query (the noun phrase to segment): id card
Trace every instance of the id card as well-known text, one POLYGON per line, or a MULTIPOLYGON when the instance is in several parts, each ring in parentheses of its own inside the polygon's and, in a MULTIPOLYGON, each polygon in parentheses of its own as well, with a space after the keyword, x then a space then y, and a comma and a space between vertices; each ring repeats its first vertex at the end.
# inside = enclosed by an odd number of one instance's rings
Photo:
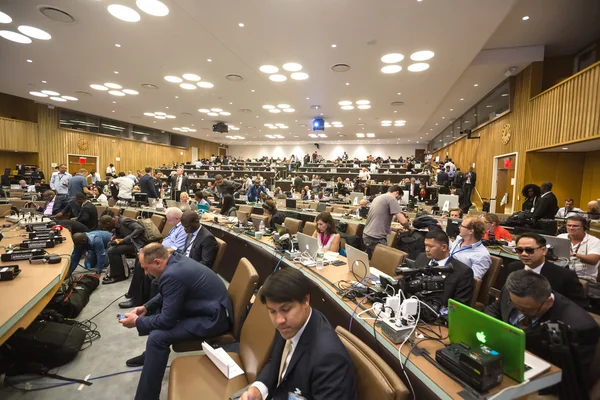
POLYGON ((288 395, 288 400, 306 400, 306 398, 295 393, 289 392, 288 395))

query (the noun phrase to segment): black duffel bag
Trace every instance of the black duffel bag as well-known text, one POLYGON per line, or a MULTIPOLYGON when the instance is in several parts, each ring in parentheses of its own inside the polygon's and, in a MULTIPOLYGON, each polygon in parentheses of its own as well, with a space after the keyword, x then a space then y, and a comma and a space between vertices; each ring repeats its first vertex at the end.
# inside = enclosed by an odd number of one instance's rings
POLYGON ((65 281, 63 283, 53 298, 48 304, 46 308, 54 310, 68 318, 76 318, 87 304, 92 293, 99 285, 99 276, 95 274, 87 274, 76 277, 72 277, 65 281))

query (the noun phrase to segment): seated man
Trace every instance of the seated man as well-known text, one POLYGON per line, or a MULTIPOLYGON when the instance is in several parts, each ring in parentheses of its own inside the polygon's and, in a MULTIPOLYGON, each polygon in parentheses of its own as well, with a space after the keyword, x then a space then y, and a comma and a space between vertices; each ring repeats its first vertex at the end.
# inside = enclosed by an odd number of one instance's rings
POLYGON ((366 219, 368 215, 369 212, 368 201, 367 199, 361 199, 359 203, 358 214, 361 218, 366 219))
POLYGON ((98 227, 104 231, 112 232, 113 236, 111 241, 111 245, 107 252, 110 264, 110 268, 109 275, 105 276, 102 282, 104 284, 110 284, 125 280, 125 269, 126 267, 123 263, 122 255, 136 255, 138 251, 148 243, 148 241, 145 236, 145 229, 141 223, 133 219, 121 216, 115 216, 103 215, 98 222, 98 227))
POLYGON ((425 253, 421 253, 415 260, 415 267, 423 269, 427 269, 438 266, 443 267, 447 265, 452 265, 454 272, 448 273, 444 283, 444 291, 440 298, 443 305, 447 305, 448 299, 451 298, 464 304, 470 305, 473 294, 474 287, 473 270, 463 263, 451 257, 449 250, 449 239, 446 233, 440 230, 435 230, 427 233, 425 237, 425 253))
POLYGON ((256 380, 242 396, 241 400, 285 400, 293 398, 339 400, 352 400, 357 398, 353 365, 347 351, 323 314, 310 306, 310 283, 303 273, 293 268, 285 268, 277 271, 268 277, 262 288, 260 300, 267 308, 272 322, 277 330, 271 349, 271 353, 268 361, 258 375, 256 380))
MULTIPOLYGON (((91 231, 96 230, 98 222, 98 214, 95 205, 91 203, 83 193, 77 193, 74 198, 74 202, 78 205, 79 209, 79 213, 77 217, 71 219, 79 222, 87 227, 91 231)), ((60 216, 66 212, 64 210, 56 216, 60 216)), ((70 204, 66 206, 70 209, 70 204)))
POLYGON ((248 197, 248 201, 251 202, 257 202, 260 198, 260 194, 265 193, 263 194, 267 194, 265 187, 261 185, 260 179, 256 179, 251 187, 247 190, 246 194, 248 197))
POLYGON ((218 244, 213 234, 206 228, 202 227, 199 220, 199 215, 193 211, 185 211, 181 217, 181 223, 187 235, 184 245, 179 251, 183 254, 212 269, 218 250, 218 244))
POLYGON ((459 229, 459 235, 451 246, 450 256, 462 262, 473 269, 474 277, 482 280, 485 274, 491 265, 492 260, 488 251, 482 244, 481 240, 485 231, 485 226, 483 222, 473 217, 468 217, 463 219, 459 229))
POLYGON ((82 233, 75 233, 72 238, 74 245, 74 250, 71 259, 71 263, 69 271, 69 275, 76 269, 83 255, 85 258, 85 267, 88 269, 95 268, 97 273, 100 274, 103 268, 107 266, 108 262, 107 251, 111 237, 111 232, 97 230, 92 232, 82 233))
POLYGON ((589 220, 595 220, 600 219, 600 210, 599 203, 597 200, 593 200, 588 203, 588 211, 586 214, 586 218, 589 220))
MULTIPOLYGON (((600 333, 600 329, 594 319, 583 309, 559 293, 553 292, 549 282, 543 275, 527 270, 519 270, 509 274, 499 300, 488 306, 485 310, 487 314, 524 330, 526 335, 526 349, 540 357, 548 359, 548 349, 543 347, 540 325, 548 321, 561 321, 567 325, 575 332, 579 346, 578 357, 583 371, 590 371, 600 333)), ((589 379, 585 375, 584 380, 589 379)))
POLYGON ((574 207, 574 200, 570 198, 569 198, 565 200, 565 206, 559 209, 555 216, 556 218, 561 219, 567 218, 567 217, 571 215, 576 214, 582 215, 584 213, 581 209, 574 207))
POLYGON ((50 216, 59 214, 68 204, 68 198, 64 196, 57 197, 54 191, 50 190, 47 190, 41 195, 45 202, 44 206, 38 207, 37 211, 42 213, 46 216, 50 216))
POLYGON ((571 257, 569 263, 569 268, 575 271, 580 278, 591 280, 595 282, 598 274, 598 268, 600 264, 600 239, 590 235, 586 232, 585 227, 588 222, 583 216, 573 215, 568 217, 566 223, 567 233, 558 235, 557 237, 569 239, 571 243, 571 257))
POLYGON ((140 335, 148 335, 146 350, 143 354, 127 361, 128 366, 143 366, 135 398, 137 400, 159 400, 162 382, 172 344, 182 341, 216 336, 228 330, 232 323, 233 309, 227 290, 223 282, 213 271, 189 258, 177 253, 170 254, 165 247, 157 243, 151 243, 140 251, 139 260, 144 270, 158 279, 159 293, 143 306, 137 307, 118 322, 129 329, 135 327, 140 335), (157 311, 160 307, 161 313, 148 316, 148 312, 157 311))
POLYGON ((461 219, 463 216, 463 212, 461 209, 457 208, 454 208, 449 210, 449 218, 457 219, 461 219))
POLYGON ((502 268, 499 275, 496 283, 496 287, 502 288, 508 275, 514 271, 524 269, 531 270, 543 276, 549 281, 553 291, 561 294, 585 309, 589 306, 582 286, 576 274, 568 269, 556 265, 550 262, 545 259, 547 253, 546 240, 543 236, 535 233, 524 233, 517 238, 515 251, 521 261, 515 261, 502 268))

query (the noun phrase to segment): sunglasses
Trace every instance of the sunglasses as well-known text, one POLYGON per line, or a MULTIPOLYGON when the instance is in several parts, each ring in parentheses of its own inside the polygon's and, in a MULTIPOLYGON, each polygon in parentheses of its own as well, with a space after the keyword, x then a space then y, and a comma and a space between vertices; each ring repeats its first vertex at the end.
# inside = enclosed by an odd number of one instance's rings
POLYGON ((521 254, 524 252, 530 255, 534 254, 535 250, 540 248, 544 246, 538 246, 540 247, 532 248, 528 248, 530 247, 525 248, 521 247, 517 247, 516 246, 515 251, 517 254, 521 254))

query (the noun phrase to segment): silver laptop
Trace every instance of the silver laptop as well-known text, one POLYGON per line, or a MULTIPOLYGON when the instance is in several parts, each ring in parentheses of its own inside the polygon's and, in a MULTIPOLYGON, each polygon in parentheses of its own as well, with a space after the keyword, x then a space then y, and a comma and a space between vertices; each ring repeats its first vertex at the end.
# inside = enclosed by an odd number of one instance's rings
POLYGON ((174 200, 166 200, 166 204, 168 208, 173 207, 175 207, 177 202, 174 200))
POLYGON ((569 239, 563 238, 559 238, 554 236, 546 235, 540 235, 546 238, 547 246, 552 248, 554 255, 560 258, 568 259, 570 257, 570 253, 571 247, 569 239))
POLYGON ((351 204, 355 204, 355 198, 356 200, 357 205, 358 203, 364 196, 365 195, 361 192, 351 192, 349 198, 350 196, 350 202, 351 204))
POLYGON ((348 263, 348 267, 353 274, 357 280, 362 280, 370 275, 370 264, 369 259, 367 253, 364 252, 347 244, 346 245, 347 259, 348 263))
POLYGON ((319 248, 318 239, 308 235, 298 232, 297 234, 299 251, 303 252, 305 251, 309 253, 311 257, 315 256, 319 248))

